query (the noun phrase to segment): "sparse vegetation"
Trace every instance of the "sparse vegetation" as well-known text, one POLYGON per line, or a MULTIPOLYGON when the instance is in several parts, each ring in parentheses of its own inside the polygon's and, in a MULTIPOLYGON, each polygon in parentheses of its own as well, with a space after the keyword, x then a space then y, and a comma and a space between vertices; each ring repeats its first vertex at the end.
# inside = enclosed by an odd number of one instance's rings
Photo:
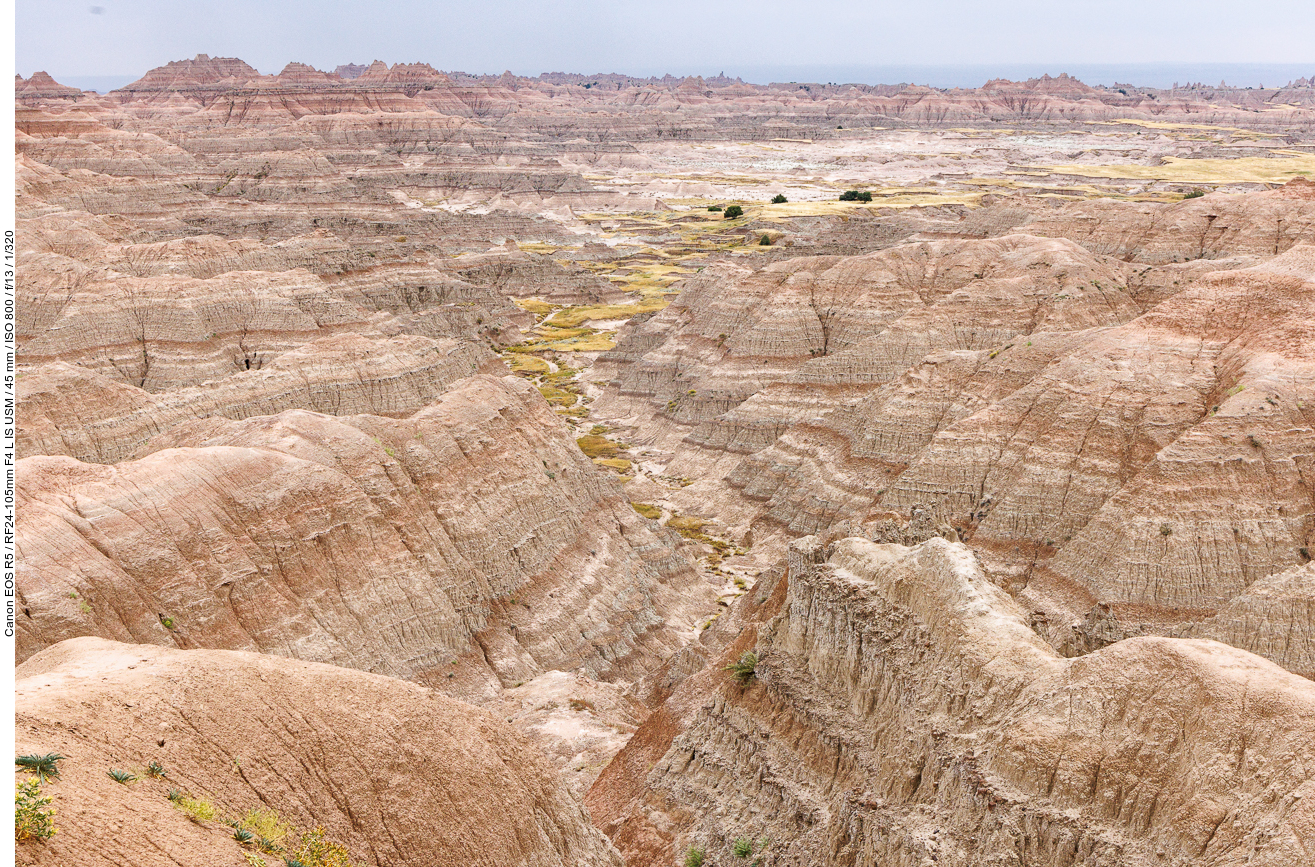
POLYGON ((732 847, 732 853, 739 858, 746 858, 753 854, 753 842, 751 839, 742 837, 735 840, 732 847))
POLYGON ((170 792, 170 799, 176 808, 183 812, 188 818, 195 822, 218 821, 220 817, 220 811, 213 802, 207 799, 195 798, 179 792, 177 798, 173 797, 174 792, 170 792))
POLYGON ((345 846, 325 839, 325 830, 318 826, 314 831, 303 834, 297 849, 286 859, 289 866, 298 865, 302 867, 356 867, 345 846))
POLYGON ((577 438, 577 443, 582 452, 590 458, 613 458, 620 450, 619 444, 599 435, 590 434, 577 438))
POLYGON ((16 786, 16 807, 15 816, 16 840, 23 841, 31 839, 44 840, 52 837, 58 832, 52 818, 56 811, 47 806, 54 800, 52 796, 42 794, 41 784, 36 777, 29 777, 16 786))
POLYGON ((16 757, 16 766, 26 769, 38 775, 39 784, 44 784, 48 778, 57 778, 59 774, 58 762, 66 757, 56 753, 49 753, 42 755, 30 754, 16 757))
POLYGON ((731 673, 733 678, 742 686, 748 686, 756 677, 756 667, 759 661, 757 654, 752 651, 746 651, 735 661, 725 666, 725 670, 731 673))
POLYGON ((239 827, 252 833, 257 839, 257 847, 268 852, 278 851, 293 830, 291 825, 283 820, 278 812, 267 808, 253 808, 238 820, 239 827))
POLYGON ((1194 189, 1184 194, 1183 199, 1191 199, 1205 196, 1205 191, 1200 189, 1194 189))
POLYGON ((686 852, 684 860, 684 867, 702 867, 705 860, 705 851, 702 847, 690 846, 686 852))
POLYGON ((147 776, 157 779, 161 779, 166 776, 166 772, 162 765, 157 761, 152 761, 147 765, 146 772, 147 776))
POLYGON ((728 220, 738 218, 744 215, 743 208, 738 205, 731 205, 726 208, 723 214, 723 218, 728 220))
POLYGON ((135 775, 130 772, 117 769, 110 769, 107 773, 115 781, 125 785, 133 782, 138 779, 135 775))
POLYGON ((872 194, 867 191, 848 190, 840 195, 839 200, 843 202, 854 201, 867 203, 872 201, 872 194))
POLYGON ((233 837, 235 840, 241 844, 247 844, 253 842, 256 836, 244 828, 240 827, 234 830, 233 837))
POLYGON ((637 513, 646 518, 656 520, 660 518, 662 513, 661 508, 655 505, 646 503, 631 503, 632 507, 637 513))

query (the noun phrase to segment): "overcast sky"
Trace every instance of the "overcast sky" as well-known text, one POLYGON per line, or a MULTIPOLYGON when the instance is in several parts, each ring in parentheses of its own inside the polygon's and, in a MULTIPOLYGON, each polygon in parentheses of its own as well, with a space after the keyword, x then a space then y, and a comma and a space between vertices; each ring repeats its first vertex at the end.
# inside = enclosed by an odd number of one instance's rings
POLYGON ((328 70, 347 62, 427 62, 439 69, 533 75, 547 71, 742 75, 752 81, 826 78, 826 72, 916 66, 972 65, 985 71, 1142 64, 1301 64, 1315 75, 1315 0, 1271 0, 1263 5, 1224 0, 897 0, 846 2, 839 0, 559 0, 549 3, 520 0, 222 0, 16 0, 17 73, 45 70, 58 79, 91 76, 138 76, 150 68, 200 53, 239 57, 268 74, 294 60, 328 70))

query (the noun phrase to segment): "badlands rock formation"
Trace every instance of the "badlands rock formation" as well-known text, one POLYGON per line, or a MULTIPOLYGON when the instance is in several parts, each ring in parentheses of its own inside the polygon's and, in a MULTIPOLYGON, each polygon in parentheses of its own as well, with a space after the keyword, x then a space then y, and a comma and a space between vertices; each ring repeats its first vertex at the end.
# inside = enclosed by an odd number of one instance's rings
POLYGON ((777 582, 770 600, 722 659, 756 648, 756 676, 744 687, 714 666, 685 680, 593 786, 588 801, 593 818, 618 844, 630 865, 669 864, 689 847, 706 848, 709 858, 730 863, 732 840, 749 840, 766 863, 817 864, 1213 865, 1302 863, 1315 843, 1309 770, 1315 738, 1315 685, 1249 653, 1212 641, 1153 638, 1128 639, 1075 660, 1061 658, 1030 629, 1026 611, 986 577, 967 546, 934 538, 913 548, 849 538, 826 547, 810 536, 791 546, 788 578, 777 582))
POLYGON ((382 676, 250 653, 176 650, 81 637, 49 648, 17 668, 16 725, 18 752, 61 753, 59 778, 45 787, 58 795, 57 834, 46 843, 18 845, 18 864, 247 866, 254 847, 240 845, 223 821, 255 810, 274 811, 289 830, 277 843, 293 854, 302 834, 322 827, 326 839, 345 845, 355 865, 618 865, 622 861, 570 798, 540 753, 502 720, 419 686, 382 676), (206 802, 220 813, 212 820, 190 820, 169 790, 206 802), (109 777, 110 769, 132 772, 140 779, 124 784, 109 777), (158 780, 142 773, 150 762, 158 762, 166 776, 158 780))
POLYGON ((17 81, 20 751, 69 755, 54 793, 59 836, 18 846, 22 863, 251 863, 224 826, 190 822, 164 795, 177 785, 234 813, 264 804, 303 832, 320 824, 365 864, 619 864, 578 804, 633 865, 669 865, 702 848, 709 864, 1298 865, 1310 860, 1315 658, 1315 184, 1315 92, 1304 79, 1280 89, 1089 87, 1066 76, 964 90, 566 74, 475 76, 414 64, 345 64, 330 74, 296 62, 269 76, 236 59, 203 56, 162 66, 110 95, 82 93, 41 74, 17 81), (170 776, 120 785, 108 769, 140 770, 156 759, 170 776), (740 685, 723 668, 750 650, 760 657, 740 685))

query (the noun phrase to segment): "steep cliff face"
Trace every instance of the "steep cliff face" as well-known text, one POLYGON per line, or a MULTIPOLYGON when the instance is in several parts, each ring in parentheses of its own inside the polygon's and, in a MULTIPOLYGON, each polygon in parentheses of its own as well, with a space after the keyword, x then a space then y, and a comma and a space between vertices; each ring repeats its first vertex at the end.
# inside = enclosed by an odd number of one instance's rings
POLYGON ((175 427, 152 442, 148 455, 110 467, 51 456, 20 460, 20 659, 72 635, 91 635, 163 645, 252 650, 380 672, 485 697, 551 669, 579 671, 601 679, 629 681, 675 650, 714 594, 693 571, 673 536, 633 512, 616 482, 591 464, 536 392, 520 379, 470 378, 406 420, 363 415, 337 418, 297 410, 235 422, 213 418, 175 427))
MULTIPOLYGON (((18 753, 63 754, 58 778, 44 787, 55 802, 57 834, 48 841, 18 843, 18 864, 244 866, 256 847, 238 843, 226 822, 254 811, 275 812, 284 831, 269 842, 293 858, 303 834, 320 827, 326 840, 343 844, 355 865, 591 865, 619 867, 621 860, 572 799, 537 750, 495 716, 422 687, 382 676, 249 653, 177 650, 82 637, 55 645, 20 666, 16 676, 18 753), (171 789, 214 807, 215 816, 191 819, 169 796, 171 789), (135 774, 138 780, 122 784, 107 776, 111 768, 135 774), (162 766, 163 778, 149 778, 143 770, 152 761, 162 766)), ((266 863, 282 862, 281 854, 263 854, 266 863)))
POLYGON ((937 538, 910 549, 849 538, 826 547, 811 537, 791 545, 789 572, 757 619, 714 665, 684 681, 595 784, 587 799, 593 816, 633 864, 663 864, 692 845, 722 859, 736 839, 750 840, 762 864, 1243 864, 1296 865, 1315 842, 1307 800, 1315 710, 1315 686, 1258 657, 1213 641, 1157 638, 1128 639, 1075 660, 1061 658, 1028 627, 1026 611, 986 579, 969 548, 937 538), (741 687, 719 668, 751 647, 759 655, 753 679, 741 687))

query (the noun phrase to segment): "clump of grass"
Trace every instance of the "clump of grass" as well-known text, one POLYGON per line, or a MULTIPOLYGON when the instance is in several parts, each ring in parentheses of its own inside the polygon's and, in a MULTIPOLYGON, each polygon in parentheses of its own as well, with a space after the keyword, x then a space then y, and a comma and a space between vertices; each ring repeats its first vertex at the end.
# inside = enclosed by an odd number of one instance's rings
POLYGON ((631 503, 633 509, 643 517, 655 520, 660 518, 662 513, 660 507, 652 504, 642 503, 631 503))
POLYGON ((58 762, 65 757, 57 753, 49 753, 44 755, 30 754, 16 757, 16 765, 37 774, 40 784, 44 784, 48 778, 55 778, 59 776, 58 762))
POLYGON ((297 849, 287 859, 288 865, 298 864, 302 867, 356 867, 346 847, 341 844, 325 839, 325 831, 321 826, 310 832, 303 834, 297 849))
POLYGON ((132 773, 118 769, 111 769, 106 773, 115 781, 125 785, 136 781, 137 777, 132 773))
POLYGON ((152 761, 147 765, 146 772, 147 776, 157 779, 161 779, 166 776, 166 772, 162 765, 157 761, 152 761))
POLYGON ((620 445, 600 435, 590 434, 577 438, 577 443, 582 452, 590 458, 614 458, 620 450, 620 445))
POLYGON ((44 840, 52 837, 58 832, 52 818, 56 811, 48 806, 53 800, 52 796, 42 794, 41 784, 36 777, 29 777, 16 787, 16 805, 15 816, 16 840, 23 841, 31 839, 44 840))
POLYGON ((172 797, 173 793, 171 792, 171 800, 176 808, 183 812, 189 819, 195 822, 218 821, 220 817, 220 811, 213 802, 207 799, 193 797, 179 792, 177 798, 172 797))
POLYGON ((753 841, 748 838, 741 837, 736 839, 732 846, 732 851, 733 855, 739 858, 746 858, 753 854, 753 841))
POLYGON ((705 859, 705 851, 702 847, 690 846, 686 852, 684 860, 684 867, 703 867, 705 859))
POLYGON ((741 686, 748 686, 756 677, 756 667, 759 661, 757 654, 752 651, 746 651, 735 661, 724 667, 741 686))
POLYGON ((258 846, 266 851, 272 851, 286 840, 293 827, 283 820, 278 812, 267 808, 253 808, 238 820, 239 827, 249 831, 260 840, 258 846))

